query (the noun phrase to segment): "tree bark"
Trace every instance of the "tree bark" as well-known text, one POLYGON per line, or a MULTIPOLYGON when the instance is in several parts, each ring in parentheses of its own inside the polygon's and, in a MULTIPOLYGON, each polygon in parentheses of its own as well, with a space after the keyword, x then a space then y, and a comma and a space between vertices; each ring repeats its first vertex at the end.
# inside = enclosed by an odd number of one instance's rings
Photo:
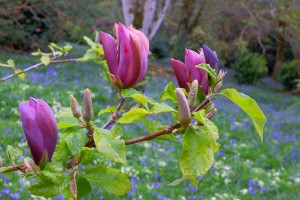
POLYGON ((122 0, 122 8, 123 12, 124 20, 125 25, 128 26, 132 24, 133 24, 134 16, 133 11, 134 1, 132 0, 122 0))
POLYGON ((282 65, 284 61, 284 56, 285 44, 285 40, 283 36, 279 35, 278 39, 277 39, 276 56, 276 64, 275 62, 274 70, 272 75, 272 79, 277 82, 279 77, 282 65))

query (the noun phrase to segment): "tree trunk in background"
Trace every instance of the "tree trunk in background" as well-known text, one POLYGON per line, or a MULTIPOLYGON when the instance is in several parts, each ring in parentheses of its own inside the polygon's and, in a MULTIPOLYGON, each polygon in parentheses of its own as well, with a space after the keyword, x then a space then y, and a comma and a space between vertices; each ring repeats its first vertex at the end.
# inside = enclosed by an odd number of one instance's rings
POLYGON ((277 40, 276 55, 276 62, 274 67, 273 76, 272 74, 272 79, 277 82, 279 77, 282 65, 284 61, 284 56, 285 44, 285 40, 283 36, 279 35, 277 40))
POLYGON ((132 24, 135 28, 139 29, 146 35, 149 40, 150 41, 151 41, 157 32, 160 26, 164 19, 166 12, 170 5, 171 1, 172 0, 122 0, 123 13, 124 17, 125 25, 128 26, 132 24))
POLYGON ((176 40, 173 42, 172 47, 172 57, 176 58, 177 59, 183 60, 184 56, 184 47, 188 46, 187 44, 190 39, 190 36, 193 31, 193 29, 198 25, 200 18, 201 20, 202 10, 204 9, 204 5, 205 1, 193 0, 183 0, 182 5, 180 9, 180 17, 176 30, 176 40))

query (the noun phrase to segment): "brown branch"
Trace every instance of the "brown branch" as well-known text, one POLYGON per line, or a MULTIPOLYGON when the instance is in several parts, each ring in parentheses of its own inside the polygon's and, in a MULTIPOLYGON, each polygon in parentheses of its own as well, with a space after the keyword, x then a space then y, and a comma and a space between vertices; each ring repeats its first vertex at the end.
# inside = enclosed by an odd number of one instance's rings
MULTIPOLYGON (((25 69, 14 74, 9 75, 0 79, 0 82, 3 82, 12 78, 20 74, 25 73, 34 69, 36 69, 41 66, 44 65, 41 61, 40 63, 38 63, 25 69)), ((51 60, 50 63, 53 64, 59 63, 72 62, 78 62, 78 59, 68 59, 64 60, 51 60)))
POLYGON ((137 143, 149 140, 151 140, 159 136, 170 133, 174 130, 179 128, 182 126, 178 123, 176 123, 161 130, 144 136, 132 139, 125 141, 125 145, 128 145, 137 143))
POLYGON ((196 112, 203 108, 208 102, 209 104, 210 98, 210 96, 206 96, 206 97, 192 112, 192 113, 196 112))

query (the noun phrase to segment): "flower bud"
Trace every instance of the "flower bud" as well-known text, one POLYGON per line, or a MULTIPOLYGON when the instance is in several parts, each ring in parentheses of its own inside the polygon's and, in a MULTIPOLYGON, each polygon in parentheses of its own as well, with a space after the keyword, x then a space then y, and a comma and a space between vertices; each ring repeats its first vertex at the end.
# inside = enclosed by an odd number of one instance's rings
POLYGON ((76 99, 73 95, 70 95, 70 106, 74 117, 78 119, 82 118, 82 113, 78 103, 76 99))
POLYGON ((192 82, 192 86, 191 84, 188 100, 188 102, 190 110, 192 110, 195 106, 197 96, 198 92, 198 82, 199 81, 195 80, 192 82))
POLYGON ((34 162, 38 165, 42 167, 49 161, 50 161, 54 152, 57 142, 58 138, 58 134, 57 123, 53 112, 49 106, 44 100, 38 99, 30 98, 30 101, 24 103, 20 103, 19 106, 20 115, 24 132, 31 152, 34 162))
POLYGON ((191 115, 190 110, 187 99, 185 95, 180 88, 176 88, 176 94, 178 103, 179 115, 179 122, 183 128, 187 128, 188 127, 191 120, 191 115))
POLYGON ((92 102, 91 93, 89 89, 86 89, 84 95, 84 108, 83 117, 86 123, 87 121, 87 123, 93 120, 94 112, 93 114, 92 102))

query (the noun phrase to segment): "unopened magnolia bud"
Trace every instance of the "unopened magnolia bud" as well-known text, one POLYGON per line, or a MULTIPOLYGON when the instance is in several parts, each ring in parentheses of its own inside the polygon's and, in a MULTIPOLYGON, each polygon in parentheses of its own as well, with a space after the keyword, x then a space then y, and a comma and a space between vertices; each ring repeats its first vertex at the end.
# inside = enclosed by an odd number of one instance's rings
POLYGON ((108 73, 110 79, 113 86, 117 88, 117 90, 121 91, 119 90, 121 90, 123 86, 122 83, 119 78, 118 78, 114 75, 110 73, 108 73))
POLYGON ((94 112, 93 114, 92 102, 91 93, 89 89, 86 89, 84 95, 84 110, 83 117, 86 123, 87 121, 87 123, 93 120, 94 112))
POLYGON ((121 136, 117 136, 116 135, 115 140, 120 140, 121 138, 121 136))
POLYGON ((192 83, 192 86, 191 84, 188 100, 188 104, 191 111, 195 106, 197 96, 198 92, 198 80, 194 80, 192 83))
POLYGON ((187 99, 185 95, 180 88, 176 88, 176 94, 178 103, 179 115, 179 122, 183 128, 187 128, 188 127, 191 120, 191 115, 190 110, 187 99))
POLYGON ((78 119, 80 119, 82 117, 82 113, 78 103, 76 99, 73 95, 70 95, 70 106, 74 117, 78 119))

